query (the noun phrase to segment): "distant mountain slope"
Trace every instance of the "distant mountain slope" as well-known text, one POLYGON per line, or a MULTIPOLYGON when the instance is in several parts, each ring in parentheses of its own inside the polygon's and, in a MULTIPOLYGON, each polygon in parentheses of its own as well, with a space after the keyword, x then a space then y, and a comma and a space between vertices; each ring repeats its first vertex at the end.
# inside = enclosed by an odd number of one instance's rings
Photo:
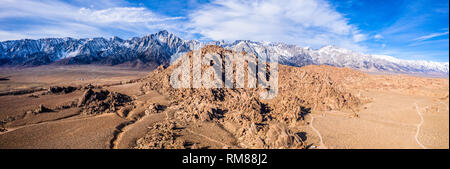
POLYGON ((449 76, 449 62, 443 62, 421 61, 400 60, 390 56, 374 55, 363 54, 333 46, 326 46, 316 50, 309 48, 304 48, 293 45, 289 45, 282 43, 264 43, 248 41, 236 41, 236 43, 220 45, 226 48, 238 51, 243 51, 257 54, 258 55, 276 55, 280 56, 279 60, 281 64, 301 67, 309 64, 318 65, 327 65, 339 67, 347 67, 370 72, 391 73, 423 74, 441 76, 449 76))
POLYGON ((445 76, 449 76, 449 62, 415 61, 402 60, 389 56, 361 54, 353 51, 332 46, 326 46, 317 50, 281 43, 268 43, 256 42, 245 40, 240 40, 230 43, 226 43, 223 41, 216 41, 204 43, 194 40, 184 40, 166 31, 160 31, 160 32, 139 38, 137 37, 126 40, 115 37, 107 39, 103 38, 78 39, 68 38, 50 38, 35 40, 25 39, 0 42, 0 65, 23 66, 33 66, 49 64, 97 64, 116 65, 120 64, 137 65, 153 64, 157 65, 169 63, 172 55, 182 53, 194 49, 198 49, 206 45, 216 45, 237 51, 243 51, 257 55, 279 56, 279 60, 281 64, 301 67, 307 65, 328 65, 340 67, 347 67, 372 72, 422 74, 445 76))
POLYGON ((150 62, 158 64, 169 63, 171 55, 181 52, 185 52, 191 49, 187 42, 166 31, 161 31, 155 34, 145 36, 141 38, 132 38, 128 40, 124 40, 117 37, 108 39, 102 38, 79 39, 65 38, 51 38, 35 40, 28 40, 30 39, 0 42, 0 65, 10 65, 33 66, 53 63, 60 64, 89 64, 93 63, 100 64, 115 65, 131 61, 140 61, 146 63, 150 62))

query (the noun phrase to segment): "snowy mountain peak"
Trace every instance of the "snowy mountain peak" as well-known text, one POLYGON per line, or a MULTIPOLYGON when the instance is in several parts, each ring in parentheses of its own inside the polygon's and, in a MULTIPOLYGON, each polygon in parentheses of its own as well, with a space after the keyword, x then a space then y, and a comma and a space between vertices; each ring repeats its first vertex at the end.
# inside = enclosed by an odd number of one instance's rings
POLYGON ((449 68, 449 62, 415 61, 398 59, 392 56, 363 54, 331 45, 325 46, 317 50, 307 47, 301 47, 284 43, 258 42, 247 40, 237 40, 233 42, 215 41, 203 43, 196 40, 184 40, 165 30, 152 34, 142 37, 135 37, 125 40, 118 37, 113 37, 108 39, 102 38, 77 39, 69 38, 50 38, 34 40, 29 39, 8 41, 0 42, 0 65, 36 65, 49 64, 55 62, 66 64, 87 64, 92 63, 112 65, 135 61, 162 64, 169 63, 171 56, 191 50, 200 48, 206 45, 216 45, 239 52, 243 51, 254 54, 256 56, 279 56, 279 63, 294 66, 303 66, 311 64, 318 65, 322 64, 343 67, 347 67, 365 71, 378 72, 411 73, 430 74, 435 75, 448 76, 449 68))
POLYGON ((169 36, 169 34, 172 34, 170 33, 166 30, 162 30, 158 32, 157 31, 156 35, 169 36))

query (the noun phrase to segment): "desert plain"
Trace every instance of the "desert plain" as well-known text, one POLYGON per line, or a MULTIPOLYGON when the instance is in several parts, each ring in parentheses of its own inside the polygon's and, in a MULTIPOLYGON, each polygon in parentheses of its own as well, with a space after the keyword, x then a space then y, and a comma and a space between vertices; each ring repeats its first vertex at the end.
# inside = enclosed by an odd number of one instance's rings
POLYGON ((259 100, 252 89, 173 89, 168 84, 168 76, 173 69, 172 66, 148 70, 109 66, 91 65, 48 65, 28 68, 0 68, 0 149, 147 149, 191 149, 204 148, 213 149, 248 148, 333 149, 449 149, 449 82, 448 77, 441 78, 395 74, 374 74, 346 68, 311 65, 299 68, 279 64, 279 95, 273 100, 259 100))

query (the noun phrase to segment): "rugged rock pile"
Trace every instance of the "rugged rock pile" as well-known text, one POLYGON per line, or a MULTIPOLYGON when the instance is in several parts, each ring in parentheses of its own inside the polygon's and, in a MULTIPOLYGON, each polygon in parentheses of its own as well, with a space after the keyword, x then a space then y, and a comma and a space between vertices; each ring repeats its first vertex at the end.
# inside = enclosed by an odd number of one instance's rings
POLYGON ((40 103, 39 107, 34 110, 26 112, 28 113, 26 114, 37 114, 49 112, 53 112, 54 111, 50 109, 41 104, 40 103))
POLYGON ((274 103, 284 103, 279 105, 296 105, 300 102, 302 106, 310 108, 314 110, 354 110, 361 104, 361 100, 348 91, 342 82, 333 79, 326 71, 320 72, 309 71, 302 68, 279 66, 279 93, 277 97, 274 101, 274 103))
POLYGON ((86 114, 86 115, 90 114, 113 113, 119 110, 119 106, 120 107, 124 106, 131 103, 131 99, 129 96, 125 95, 115 92, 110 92, 107 90, 103 90, 95 91, 92 89, 87 89, 79 100, 77 106, 82 108, 82 114, 86 114))
MULTIPOLYGON (((160 67, 147 77, 147 83, 142 87, 146 90, 154 90, 164 95, 169 97, 172 103, 171 106, 181 107, 175 114, 175 118, 180 121, 187 122, 202 122, 206 121, 213 122, 220 124, 237 138, 239 146, 243 148, 303 148, 305 146, 299 136, 292 132, 288 127, 304 119, 304 116, 312 110, 352 110, 357 109, 361 102, 358 98, 345 90, 339 83, 335 82, 327 75, 314 72, 310 72, 294 67, 279 65, 279 79, 278 94, 274 99, 268 100, 261 100, 259 96, 260 92, 266 89, 256 88, 243 88, 239 89, 233 88, 189 88, 175 89, 170 84, 170 76, 173 71, 178 65, 172 65, 166 68, 160 67)), ((201 49, 202 57, 207 53, 214 53, 218 54, 223 58, 226 53, 234 53, 233 51, 227 50, 217 46, 207 46, 201 49)), ((192 59, 192 51, 186 54, 192 59)))
POLYGON ((79 89, 79 88, 71 86, 63 87, 57 86, 53 86, 49 88, 48 91, 49 94, 61 94, 59 93, 67 94, 79 89))
POLYGON ((347 89, 352 89, 365 87, 363 82, 367 80, 367 79, 371 77, 367 74, 361 71, 349 68, 343 67, 343 68, 325 65, 310 65, 299 68, 302 70, 312 73, 324 75, 330 78, 330 80, 343 86, 347 89))
POLYGON ((150 105, 146 111, 145 109, 145 114, 147 115, 162 112, 160 111, 164 110, 164 106, 163 106, 159 104, 154 103, 150 105))
POLYGON ((7 123, 3 121, 0 121, 0 134, 2 132, 6 132, 7 130, 4 125, 7 123))
POLYGON ((151 127, 149 127, 150 131, 144 137, 137 140, 137 145, 133 148, 140 149, 184 149, 186 144, 183 140, 179 139, 177 140, 175 136, 176 136, 176 132, 174 131, 175 127, 175 123, 166 122, 162 122, 164 123, 157 123, 155 124, 151 127))

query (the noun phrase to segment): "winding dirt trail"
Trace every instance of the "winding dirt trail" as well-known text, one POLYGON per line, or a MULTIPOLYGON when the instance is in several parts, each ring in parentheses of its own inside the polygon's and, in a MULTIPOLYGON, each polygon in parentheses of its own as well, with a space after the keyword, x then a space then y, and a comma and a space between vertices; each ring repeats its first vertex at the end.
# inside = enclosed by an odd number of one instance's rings
POLYGON ((194 131, 187 128, 186 127, 186 131, 188 131, 188 132, 193 134, 196 135, 200 136, 207 139, 212 142, 214 142, 225 147, 233 147, 235 146, 228 145, 224 143, 219 141, 207 136, 200 133, 194 132, 194 131))
POLYGON ((421 119, 421 120, 419 124, 417 124, 417 128, 415 136, 415 140, 419 146, 423 149, 427 149, 419 140, 418 138, 422 124, 424 123, 424 119, 420 111, 419 110, 417 103, 415 103, 415 107, 417 112, 421 119))
POLYGON ((91 116, 81 117, 80 114, 73 114, 75 115, 70 115, 68 116, 55 119, 51 120, 44 121, 36 123, 19 126, 10 128, 6 128, 7 130, 8 131, 0 132, 0 135, 15 131, 16 130, 24 128, 36 126, 40 125, 44 125, 49 124, 63 122, 70 122, 74 121, 85 120, 93 118, 103 117, 104 116, 108 114, 104 114, 95 116, 91 116), (72 119, 70 118, 75 117, 78 116, 81 118, 76 118, 72 119))
MULTIPOLYGON (((200 133, 194 131, 188 128, 185 128, 186 131, 192 134, 197 135, 201 137, 205 138, 210 141, 216 143, 225 147, 233 147, 233 146, 225 144, 227 143, 222 142, 210 137, 200 133)), ((165 114, 166 118, 165 120, 169 122, 171 120, 169 119, 173 119, 173 117, 171 118, 167 110, 166 112, 165 110, 165 114)))
POLYGON ((323 142, 323 139, 319 131, 315 128, 314 127, 313 125, 314 117, 312 114, 310 114, 311 118, 311 120, 309 124, 310 128, 316 133, 320 140, 320 146, 317 148, 322 149, 328 149, 323 142))

